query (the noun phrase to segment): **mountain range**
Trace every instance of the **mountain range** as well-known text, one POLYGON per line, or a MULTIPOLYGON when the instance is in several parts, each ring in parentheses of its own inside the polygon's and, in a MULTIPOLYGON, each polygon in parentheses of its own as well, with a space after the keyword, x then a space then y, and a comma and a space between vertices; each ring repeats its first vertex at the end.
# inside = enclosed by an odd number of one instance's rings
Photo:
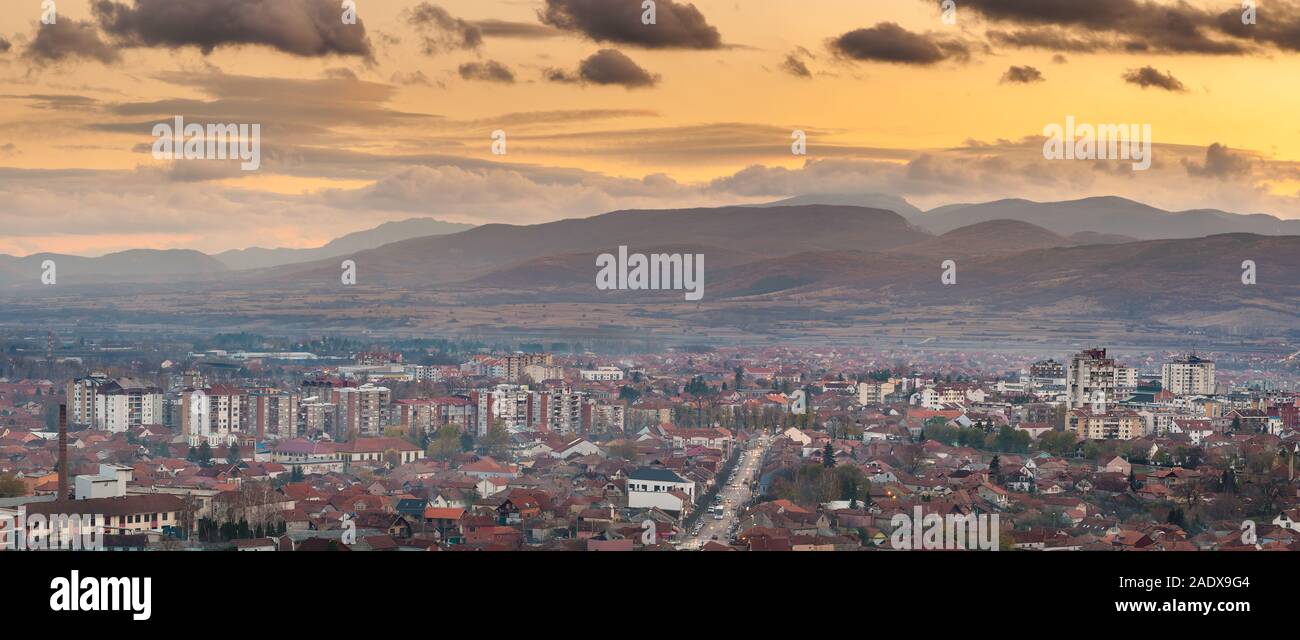
POLYGON ((473 228, 473 225, 449 223, 430 218, 414 218, 406 220, 384 223, 374 228, 345 235, 320 247, 303 249, 285 248, 268 249, 255 247, 209 255, 197 251, 180 249, 169 250, 135 249, 93 257, 51 253, 42 253, 20 257, 0 254, 0 284, 31 283, 39 281, 43 263, 47 260, 55 261, 57 276, 71 282, 110 282, 114 281, 153 282, 196 280, 210 280, 228 272, 266 268, 343 256, 413 237, 455 233, 473 228))
POLYGON ((219 253, 212 256, 232 270, 256 269, 344 256, 356 252, 415 237, 452 234, 471 229, 474 225, 443 222, 432 218, 414 218, 401 221, 387 222, 374 228, 345 235, 317 248, 301 249, 284 248, 270 249, 256 247, 219 253))
MULTIPOLYGON (((383 304, 421 306, 430 302, 403 303, 402 291, 419 293, 412 298, 454 305, 525 303, 634 304, 683 301, 681 292, 600 291, 595 287, 596 256, 627 246, 629 252, 704 254, 706 304, 762 304, 765 310, 746 311, 745 322, 791 307, 825 310, 851 305, 875 305, 892 310, 916 308, 941 317, 958 313, 1055 313, 1073 318, 1120 317, 1130 321, 1258 323, 1294 330, 1300 315, 1300 222, 1211 211, 1167 212, 1121 198, 1095 198, 1054 204, 1014 200, 974 205, 954 205, 923 212, 893 197, 861 196, 808 196, 767 205, 675 210, 632 210, 526 226, 491 224, 443 235, 422 235, 376 245, 393 236, 447 227, 409 221, 346 237, 318 249, 277 254, 285 259, 317 258, 282 265, 258 251, 207 256, 193 251, 133 251, 96 258, 59 257, 59 284, 97 281, 174 282, 203 299, 202 291, 220 287, 265 307, 267 290, 333 296, 339 286, 340 256, 355 262, 360 287, 394 293, 383 304), (949 259, 956 265, 957 286, 944 286, 939 275, 949 259), (1241 280, 1245 261, 1256 263, 1257 285, 1246 286, 1241 280)), ((0 281, 35 280, 42 255, 23 258, 0 257, 0 281)))

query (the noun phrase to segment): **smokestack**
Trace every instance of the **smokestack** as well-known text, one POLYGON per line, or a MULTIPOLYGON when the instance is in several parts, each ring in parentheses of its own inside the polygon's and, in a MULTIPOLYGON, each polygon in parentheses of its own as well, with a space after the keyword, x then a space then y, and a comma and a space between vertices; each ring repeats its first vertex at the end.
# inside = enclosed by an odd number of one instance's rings
POLYGON ((68 497, 68 474, 67 429, 67 408, 66 404, 60 404, 59 409, 59 428, 58 439, 59 451, 58 500, 66 500, 68 497))

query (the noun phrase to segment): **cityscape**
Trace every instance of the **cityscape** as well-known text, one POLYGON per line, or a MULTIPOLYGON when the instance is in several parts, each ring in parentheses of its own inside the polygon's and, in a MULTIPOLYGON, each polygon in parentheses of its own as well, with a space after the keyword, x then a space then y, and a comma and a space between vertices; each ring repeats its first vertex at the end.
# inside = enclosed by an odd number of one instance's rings
POLYGON ((569 344, 527 345, 527 352, 466 343, 432 342, 385 350, 344 338, 292 345, 247 334, 215 335, 197 351, 172 351, 170 344, 118 341, 10 340, 3 359, 0 513, 28 523, 27 546, 67 544, 68 532, 50 527, 55 513, 97 519, 106 549, 369 550, 588 550, 845 551, 914 548, 896 540, 901 518, 993 518, 997 529, 965 540, 967 549, 996 542, 998 550, 1296 550, 1300 396, 1296 355, 1189 353, 1116 355, 1100 347, 1038 359, 1013 354, 937 352, 922 356, 848 348, 673 348, 654 353, 606 356, 569 344))
MULTIPOLYGON (((109 558, 116 573, 60 573, 44 594, 51 612, 104 611, 138 596, 136 620, 153 616, 149 597, 193 593, 170 578, 218 552, 683 552, 665 557, 708 563, 697 551, 870 552, 871 562, 975 562, 1047 552, 1200 552, 1192 578, 1229 552, 1300 551, 1300 128, 1293 125, 1300 58, 1300 3, 1295 0, 346 0, 12 0, 0 16, 0 558, 41 556, 44 566, 109 558), (115 601, 100 582, 132 571, 115 601)), ((1155 565, 1096 565, 1075 577, 1149 591, 1155 565)), ((1273 587, 1237 584, 1245 568, 1202 611, 1246 611, 1273 587)), ((319 597, 314 583, 288 597, 319 597)))

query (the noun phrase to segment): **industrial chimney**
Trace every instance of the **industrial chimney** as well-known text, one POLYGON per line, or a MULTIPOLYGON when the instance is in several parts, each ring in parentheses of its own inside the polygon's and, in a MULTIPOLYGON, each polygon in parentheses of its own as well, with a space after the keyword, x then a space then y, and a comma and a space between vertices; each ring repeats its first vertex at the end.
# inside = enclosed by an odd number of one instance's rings
POLYGON ((69 495, 68 478, 68 458, 67 441, 68 437, 67 426, 67 404, 59 404, 59 424, 58 441, 59 451, 58 493, 57 500, 67 500, 69 495))

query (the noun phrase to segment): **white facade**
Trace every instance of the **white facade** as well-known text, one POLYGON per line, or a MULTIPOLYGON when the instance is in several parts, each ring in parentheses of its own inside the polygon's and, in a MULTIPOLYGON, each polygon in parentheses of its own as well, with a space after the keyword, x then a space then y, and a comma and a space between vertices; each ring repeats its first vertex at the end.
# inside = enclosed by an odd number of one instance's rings
POLYGON ((75 477, 75 499, 80 500, 99 498, 125 497, 127 484, 133 478, 133 471, 131 467, 107 464, 100 464, 98 475, 79 475, 75 477))
POLYGON ((1162 368, 1162 385, 1164 389, 1178 395, 1213 395, 1216 389, 1215 372, 1215 362, 1204 360, 1193 355, 1186 358, 1181 358, 1164 364, 1162 368))
POLYGON ((624 374, 622 370, 617 367, 609 366, 603 366, 593 370, 581 370, 580 374, 582 381, 618 381, 623 380, 624 374))
POLYGON ((683 479, 674 472, 666 469, 643 468, 635 470, 628 476, 627 483, 628 507, 633 508, 656 508, 668 511, 682 512, 687 505, 681 498, 672 492, 678 492, 686 495, 688 502, 693 504, 695 497, 695 483, 683 479))
POLYGON ((1116 402, 1123 399, 1121 395, 1136 388, 1137 382, 1137 369, 1118 365, 1113 358, 1108 358, 1105 349, 1093 349, 1074 355, 1068 366, 1066 410, 1078 408, 1089 404, 1102 393, 1107 401, 1116 402))

